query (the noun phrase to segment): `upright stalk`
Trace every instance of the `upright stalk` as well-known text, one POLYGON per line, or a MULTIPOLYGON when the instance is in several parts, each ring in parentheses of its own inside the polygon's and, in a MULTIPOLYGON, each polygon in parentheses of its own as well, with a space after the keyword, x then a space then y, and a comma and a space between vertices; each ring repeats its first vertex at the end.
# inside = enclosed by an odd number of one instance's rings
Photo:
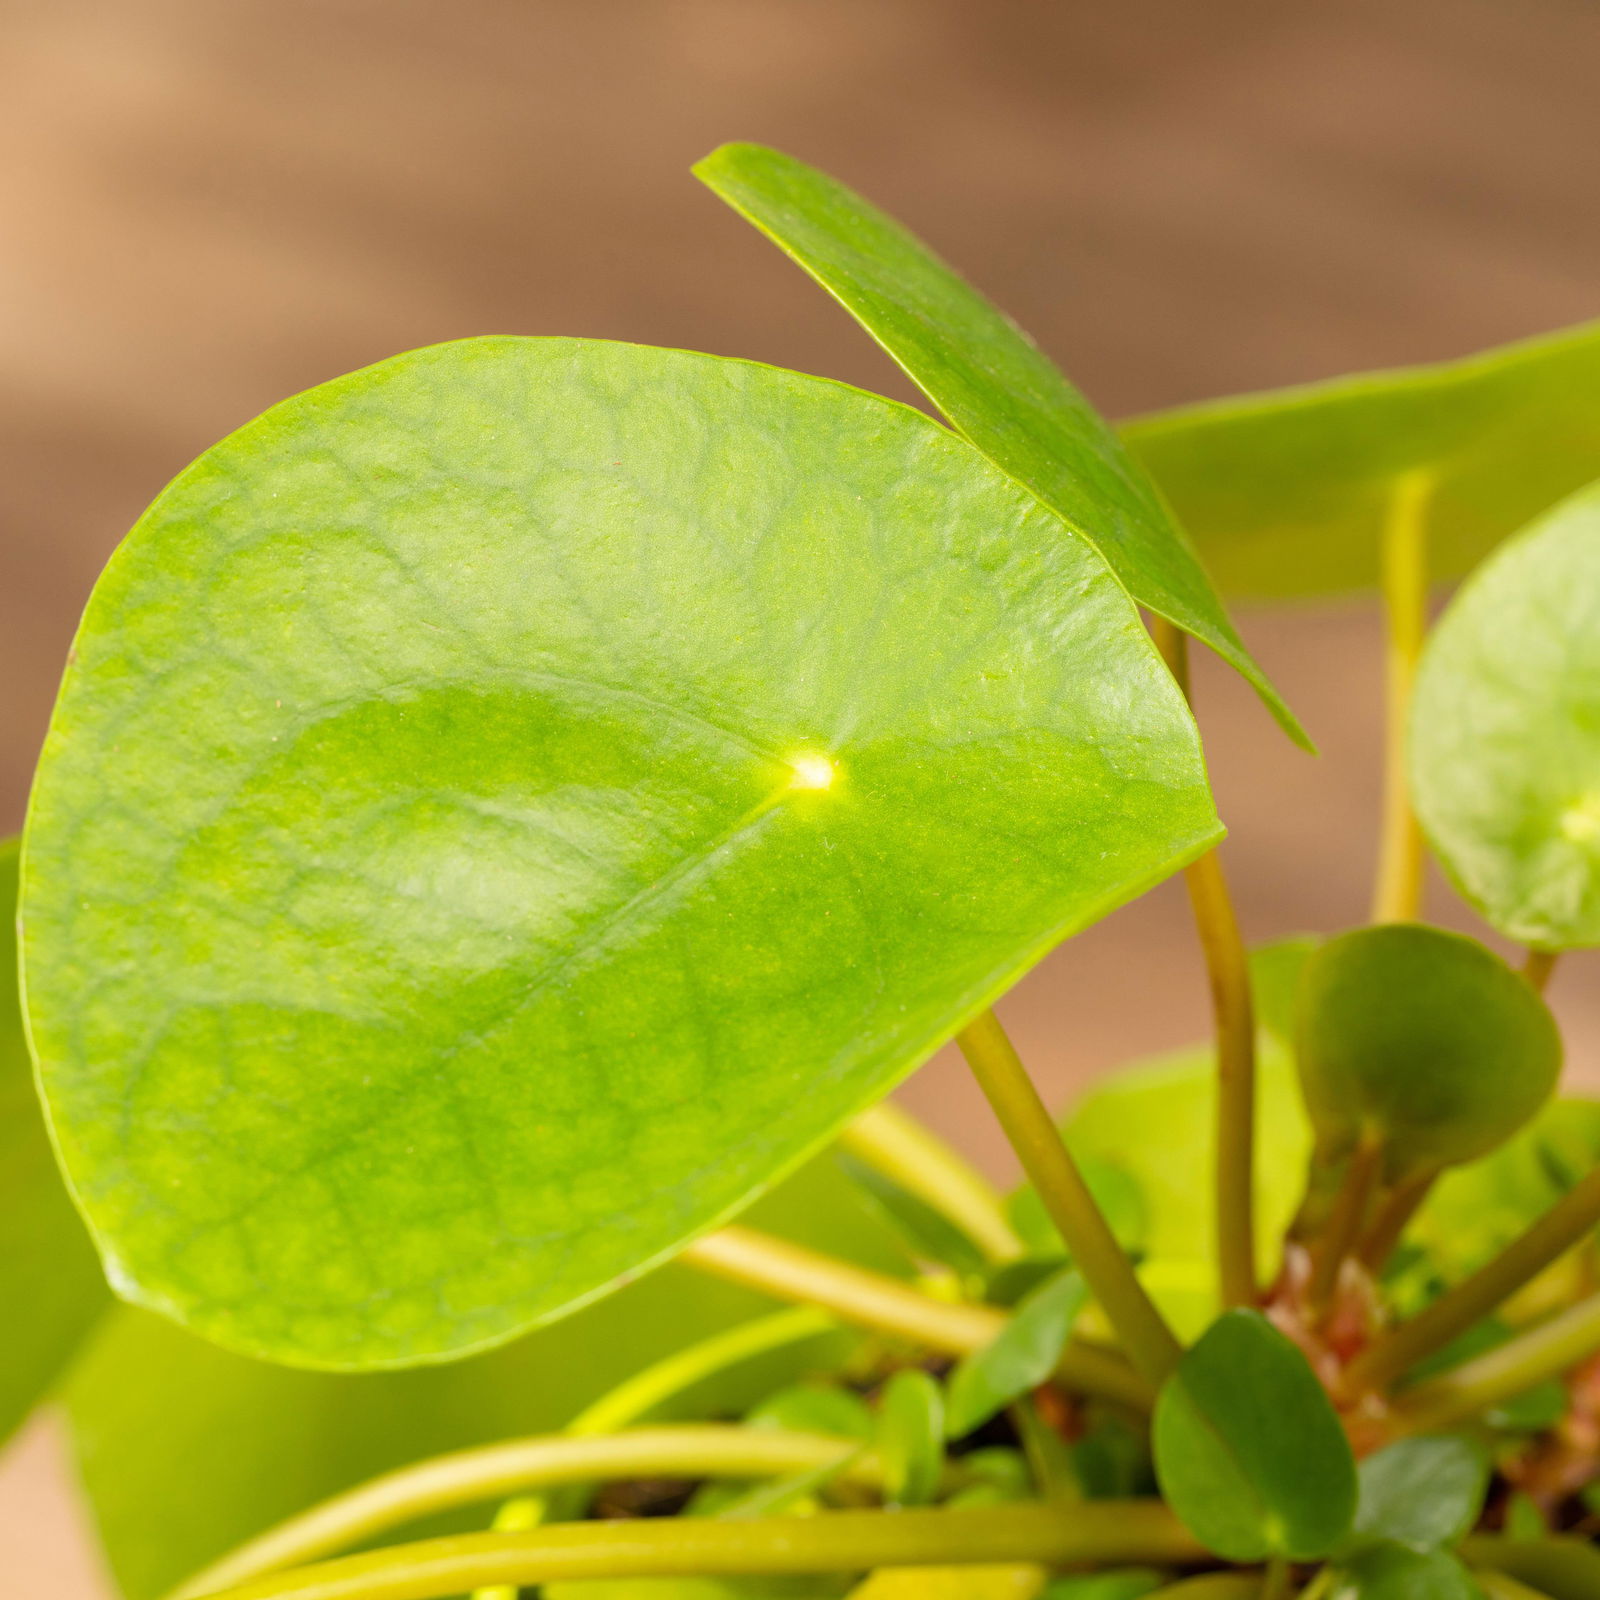
POLYGON ((1272 1560, 1267 1569, 1260 1590, 1260 1600, 1291 1600, 1294 1587, 1292 1569, 1287 1561, 1280 1557, 1272 1560))
POLYGON ((992 1263, 1015 1258, 1024 1253, 1022 1242, 1005 1214, 1002 1201, 992 1185, 955 1151, 908 1114, 886 1100, 861 1114, 841 1134, 839 1144, 936 1210, 969 1237, 992 1263))
POLYGON ((1026 1172, 1133 1365, 1152 1388, 1159 1387, 1181 1357, 1182 1348, 1139 1282, 1129 1259, 1112 1232, 1012 1044, 992 1012, 985 1012, 957 1036, 958 1044, 1026 1172))
POLYGON ((441 1600, 489 1585, 531 1586, 572 1580, 699 1576, 714 1577, 866 1571, 881 1567, 1034 1563, 1050 1567, 1113 1564, 1181 1565, 1206 1560, 1205 1553, 1162 1504, 1151 1500, 1072 1505, 1033 1503, 978 1509, 831 1512, 808 1517, 631 1519, 558 1525, 516 1533, 480 1533, 433 1539, 344 1558, 213 1592, 226 1600, 441 1600))
MULTIPOLYGON (((824 1308, 845 1321, 899 1337, 946 1354, 965 1355, 988 1346, 1007 1325, 1007 1314, 993 1307, 940 1301, 900 1281, 741 1226, 727 1226, 688 1245, 679 1261, 762 1292, 824 1308)), ((1055 1374, 1066 1387, 1144 1410, 1150 1403, 1150 1392, 1140 1375, 1113 1353, 1071 1342, 1059 1357, 1055 1374)))
MULTIPOLYGON (((1217 1256, 1221 1295, 1225 1306, 1253 1305, 1257 1298, 1254 1213, 1256 1033, 1247 953, 1218 854, 1213 850, 1185 869, 1185 881, 1209 979, 1217 1054, 1217 1091, 1215 1131, 1217 1256)), ((1184 694, 1189 694, 1186 636, 1162 618, 1152 620, 1152 636, 1184 694)))
POLYGON ((1417 1315, 1378 1338, 1350 1365, 1346 1377, 1352 1393, 1386 1387, 1417 1364, 1467 1331, 1600 1225, 1600 1171, 1599 1167, 1588 1174, 1517 1239, 1485 1265, 1440 1296, 1417 1315))
POLYGON ((1527 954, 1522 971, 1526 979, 1537 993, 1544 994, 1557 963, 1558 952, 1550 950, 1530 949, 1527 954))
POLYGON ((1596 1293, 1479 1357, 1398 1396, 1390 1413, 1400 1433, 1415 1434, 1448 1429, 1543 1382, 1566 1372, 1600 1349, 1600 1293, 1596 1293))
POLYGON ((1411 804, 1406 774, 1407 721, 1415 674, 1427 627, 1426 515, 1433 488, 1432 473, 1415 469, 1398 477, 1391 492, 1381 534, 1381 572, 1387 635, 1385 761, 1381 840, 1372 912, 1374 922, 1414 921, 1421 905, 1425 865, 1424 841, 1411 804))
POLYGON ((1349 1158, 1343 1181, 1315 1250, 1312 1276, 1307 1296, 1314 1313, 1325 1314, 1334 1303, 1343 1266, 1365 1227, 1378 1177, 1382 1158, 1382 1147, 1375 1139, 1362 1139, 1349 1158))

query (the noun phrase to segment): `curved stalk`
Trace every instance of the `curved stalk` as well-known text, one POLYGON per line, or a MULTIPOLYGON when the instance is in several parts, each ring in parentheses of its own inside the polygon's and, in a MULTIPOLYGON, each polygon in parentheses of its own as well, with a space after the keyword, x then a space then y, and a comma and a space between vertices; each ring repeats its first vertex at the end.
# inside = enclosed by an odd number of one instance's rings
POLYGON ((1420 1361, 1450 1343, 1503 1303, 1600 1225, 1600 1169, 1594 1169, 1495 1258, 1440 1296, 1414 1317, 1383 1334, 1349 1366, 1346 1377, 1352 1395, 1392 1384, 1420 1361))
POLYGON ((1159 1502, 1151 1500, 1086 1504, 1035 1503, 979 1509, 852 1512, 748 1520, 644 1519, 560 1525, 517 1533, 481 1533, 434 1539, 340 1559, 213 1592, 217 1600, 441 1600, 489 1585, 523 1586, 580 1579, 858 1572, 883 1567, 1036 1563, 1049 1566, 1144 1563, 1180 1565, 1207 1559, 1203 1550, 1159 1502))
MULTIPOLYGON (((727 1367, 790 1344, 821 1336, 838 1327, 837 1320, 815 1307, 797 1307, 746 1322, 684 1348, 639 1371, 591 1403, 561 1430, 568 1436, 590 1436, 614 1433, 639 1421, 675 1395, 727 1367)), ((520 1531, 537 1526, 552 1513, 546 1496, 520 1496, 501 1505, 491 1526, 500 1531, 520 1531)), ((517 1600, 511 1590, 483 1589, 472 1600, 517 1600)), ((575 1506, 563 1504, 563 1517, 582 1515, 582 1501, 575 1506)))
MULTIPOLYGON (((727 1226, 688 1245, 678 1259, 684 1263, 775 1296, 825 1308, 839 1319, 912 1341, 943 1354, 964 1355, 988 1346, 1006 1326, 1007 1315, 993 1307, 940 1301, 898 1280, 741 1226, 727 1226)), ((1150 1406, 1150 1389, 1133 1369, 1111 1352, 1073 1342, 1063 1350, 1054 1374, 1068 1388, 1145 1410, 1150 1406)))
POLYGON ((1315 1248, 1312 1278, 1308 1290, 1308 1299, 1314 1314, 1326 1314, 1336 1298, 1341 1270, 1365 1227, 1380 1169, 1383 1147, 1374 1139, 1363 1139, 1351 1154, 1345 1174, 1321 1237, 1315 1248))
POLYGON ((971 1239, 992 1263, 1020 1257, 1024 1247, 1006 1215, 999 1194, 976 1169, 917 1120, 890 1102, 882 1102, 857 1117, 841 1134, 839 1144, 939 1212, 971 1239))
POLYGON ((367 1541, 390 1529, 440 1511, 497 1497, 511 1492, 570 1483, 638 1477, 760 1477, 788 1474, 842 1463, 845 1474, 872 1485, 882 1482, 877 1459, 861 1452, 860 1442, 846 1438, 717 1424, 694 1424, 583 1438, 559 1435, 531 1438, 440 1456, 371 1480, 265 1532, 191 1578, 170 1599, 188 1600, 367 1541))
POLYGON ((1181 1357, 1182 1348, 1141 1285, 1128 1258, 1112 1232, 1008 1037, 992 1012, 985 1012, 957 1036, 958 1044, 1047 1211, 1134 1366, 1152 1388, 1159 1386, 1181 1357))
POLYGON ((1414 921, 1421 907, 1426 859, 1424 841, 1410 801, 1406 772, 1407 720, 1415 675, 1427 627, 1426 516, 1434 485, 1431 472, 1416 470, 1400 475, 1392 488, 1381 535, 1382 589, 1387 629, 1385 763, 1381 841, 1372 912, 1373 922, 1414 921))
MULTIPOLYGON (((1225 1306, 1253 1305, 1257 1299, 1254 1211, 1256 1034, 1248 957, 1218 853, 1213 850, 1185 869, 1185 882, 1208 976, 1213 1011, 1217 1064, 1217 1096, 1215 1117, 1217 1257, 1221 1296, 1225 1306)), ((1186 698, 1189 693, 1186 637, 1170 623, 1156 617, 1152 623, 1152 636, 1186 698)))
POLYGON ((1374 1274, 1380 1273, 1395 1249, 1404 1231, 1424 1202, 1439 1176, 1439 1170, 1427 1170, 1396 1185, 1382 1198, 1372 1224, 1359 1250, 1359 1259, 1374 1274))
POLYGON ((1600 1348, 1600 1292, 1585 1298, 1547 1321, 1525 1331, 1495 1349, 1397 1397, 1390 1413, 1399 1433, 1414 1434, 1448 1428, 1571 1369, 1600 1348))

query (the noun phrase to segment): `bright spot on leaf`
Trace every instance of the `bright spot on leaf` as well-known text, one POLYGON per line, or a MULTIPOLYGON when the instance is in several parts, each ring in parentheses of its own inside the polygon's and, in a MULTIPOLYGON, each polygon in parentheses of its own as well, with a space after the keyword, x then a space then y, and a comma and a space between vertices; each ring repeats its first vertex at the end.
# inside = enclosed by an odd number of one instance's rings
POLYGON ((837 769, 833 761, 826 756, 812 753, 799 755, 790 759, 792 774, 790 788, 810 790, 828 790, 835 781, 837 769))
POLYGON ((1579 802, 1564 812, 1561 819, 1561 831, 1566 838, 1577 843, 1587 842, 1600 836, 1600 792, 1592 792, 1580 798, 1579 802))

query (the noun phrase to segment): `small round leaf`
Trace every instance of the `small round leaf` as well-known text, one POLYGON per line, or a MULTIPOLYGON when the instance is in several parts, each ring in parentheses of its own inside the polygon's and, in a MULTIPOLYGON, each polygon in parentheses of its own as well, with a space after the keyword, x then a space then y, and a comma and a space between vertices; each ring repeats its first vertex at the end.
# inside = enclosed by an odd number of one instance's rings
POLYGON ((1237 1562, 1253 1562, 1276 1556, 1311 1561, 1332 1552, 1350 1529, 1357 1502, 1356 1466, 1339 1417, 1301 1351, 1257 1311, 1235 1310, 1221 1316, 1183 1358, 1158 1397, 1152 1428, 1156 1471, 1165 1498, 1193 1535, 1219 1556, 1237 1562))
POLYGON ((1568 499, 1501 549, 1468 580, 1430 637, 1420 666, 1410 722, 1409 761, 1415 805, 1433 850, 1458 888, 1496 929, 1521 942, 1551 950, 1600 944, 1600 487, 1597 483, 1568 499))
POLYGON ((1482 1442, 1455 1434, 1402 1439, 1366 1458, 1359 1466, 1359 1499, 1354 1531, 1359 1540, 1386 1540, 1421 1550, 1454 1544, 1474 1527, 1483 1509, 1491 1468, 1489 1454, 1482 1442))
POLYGON ((1528 983, 1485 947, 1469 938, 1422 925, 1395 924, 1358 929, 1330 941, 1308 959, 1300 988, 1297 1033, 1298 1064, 1308 1109, 1324 1150, 1338 1154, 1370 1136, 1383 1144, 1389 1177, 1477 1159, 1508 1138, 1540 1109, 1554 1088, 1561 1066, 1561 1038, 1549 1010, 1528 983))

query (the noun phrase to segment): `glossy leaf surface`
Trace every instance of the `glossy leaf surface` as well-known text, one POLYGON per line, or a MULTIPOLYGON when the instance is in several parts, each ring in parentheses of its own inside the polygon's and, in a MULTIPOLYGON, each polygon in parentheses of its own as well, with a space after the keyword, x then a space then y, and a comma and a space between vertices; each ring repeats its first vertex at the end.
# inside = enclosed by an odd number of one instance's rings
POLYGON ((42 758, 26 840, 25 931, 33 1028, 67 1166, 124 1294, 246 1352, 332 1367, 375 1367, 483 1347, 581 1303, 743 1204, 912 1068, 1057 942, 1205 849, 1219 834, 1192 721, 1124 591, 1091 549, 963 442, 915 411, 824 381, 710 357, 592 341, 489 338, 412 352, 284 403, 207 453, 162 495, 112 560, 91 601, 42 758))
POLYGON ((62 1183, 37 1096, 18 1006, 14 922, 17 882, 17 842, 0 842, 0 1308, 0 1442, 9 1435, 51 1388, 111 1300, 99 1262, 62 1183))
POLYGON ((964 437, 1095 545, 1138 602, 1210 645, 1249 680, 1290 734, 1305 744, 1305 735, 1245 648, 1190 544, 1112 430, 1029 337, 898 223, 829 176, 783 153, 754 144, 729 144, 696 165, 696 175, 784 250, 855 317, 964 437))
POLYGON ((1482 1592, 1458 1557, 1443 1550, 1420 1552, 1402 1545, 1380 1544, 1360 1553, 1343 1565, 1331 1591, 1330 1600, 1484 1600, 1482 1592))
POLYGON ((1152 1425, 1156 1470, 1165 1499, 1195 1537, 1221 1557, 1243 1563, 1281 1555, 1298 1560, 1317 1559, 1336 1547, 1351 1527, 1357 1496, 1356 1467, 1342 1427, 1324 1390, 1298 1348, 1256 1311, 1225 1313, 1185 1355, 1159 1395, 1152 1425))
POLYGON ((1600 484, 1568 500, 1506 546, 1464 585, 1427 641, 1417 679, 1409 732, 1409 765, 1415 805, 1431 846, 1454 883, 1493 927, 1519 942, 1554 950, 1600 943, 1600 548, 1600 484))
POLYGON ((1016 1306, 1011 1319, 992 1344, 962 1359, 949 1377, 945 1423, 948 1436, 957 1440, 981 1425, 1004 1407, 1049 1378, 1077 1316, 1087 1302, 1087 1287, 1076 1271, 1059 1273, 1026 1295, 1016 1306))
MULTIPOLYGON (((771 1302, 689 1269, 671 1266, 557 1323, 484 1355, 404 1373, 334 1374, 287 1369, 232 1354, 145 1313, 121 1310, 93 1343, 66 1386, 75 1450, 102 1547, 129 1600, 150 1600, 263 1529, 373 1475, 435 1453, 563 1427, 587 1404, 656 1360, 771 1308, 771 1302)), ((896 1242, 825 1158, 810 1163, 751 1208, 751 1224, 888 1273, 904 1270, 896 1242)), ((742 1361, 680 1392, 639 1420, 672 1421, 733 1417, 797 1378, 835 1370, 856 1348, 856 1335, 842 1330, 742 1361)), ((486 1508, 456 1525, 482 1528, 493 1511, 486 1508)))
POLYGON ((1424 472, 1432 485, 1426 514, 1430 571, 1438 581, 1460 577, 1495 545, 1544 509, 1600 474, 1600 323, 1592 323, 1438 365, 1375 373, 1198 405, 1136 419, 1121 429, 1130 450, 1155 478, 1226 595, 1276 600, 1376 587, 1380 531, 1402 477, 1424 472))
POLYGON ((1366 1136, 1381 1142, 1391 1177, 1470 1160, 1494 1148, 1535 1115, 1553 1090, 1561 1065, 1561 1042, 1554 1018, 1530 985, 1483 945, 1462 936, 1413 923, 1362 928, 1329 941, 1308 962, 1299 992, 1298 1061, 1306 1101, 1320 1141, 1333 1153, 1348 1151, 1366 1136))
POLYGON ((1455 1544, 1476 1525, 1489 1484, 1491 1461, 1483 1443, 1457 1434, 1402 1439, 1363 1459, 1358 1468, 1359 1498, 1353 1534, 1361 1540, 1384 1540, 1422 1550, 1455 1544))

